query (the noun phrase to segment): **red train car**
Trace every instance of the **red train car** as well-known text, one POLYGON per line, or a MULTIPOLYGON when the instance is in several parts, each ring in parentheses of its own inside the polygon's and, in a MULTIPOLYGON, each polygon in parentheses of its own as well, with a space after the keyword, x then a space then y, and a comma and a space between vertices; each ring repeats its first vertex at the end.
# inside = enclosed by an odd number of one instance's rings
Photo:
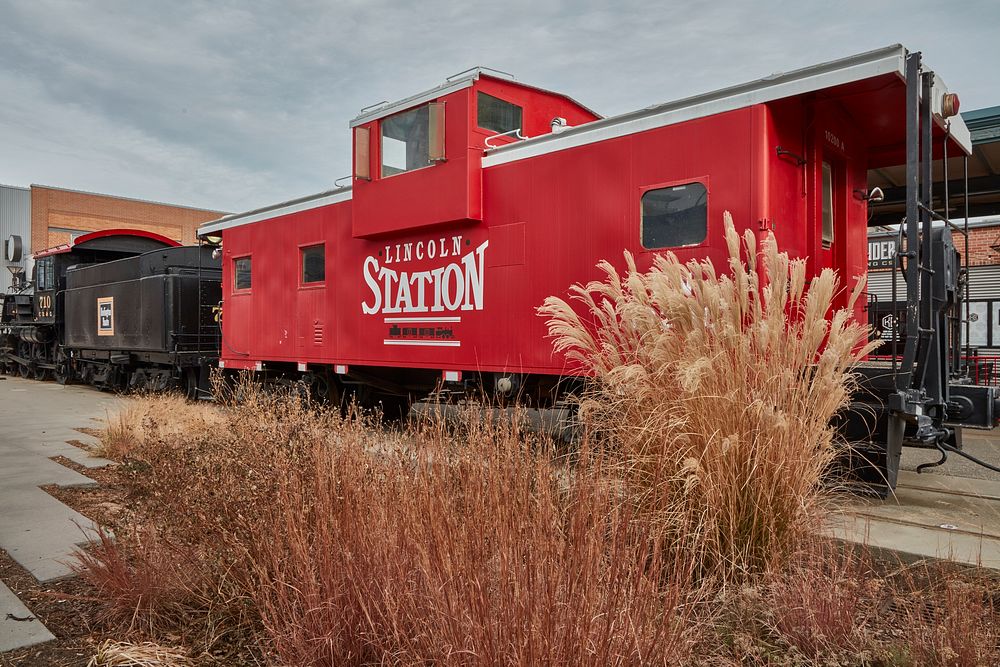
MULTIPOLYGON (((221 237, 223 261, 223 367, 289 376, 305 372, 321 392, 355 385, 380 395, 419 395, 444 382, 472 382, 485 390, 520 391, 542 404, 556 396, 554 388, 567 371, 564 360, 554 354, 536 309, 548 295, 563 295, 570 284, 595 278, 598 260, 621 261, 623 250, 632 251, 642 268, 668 249, 683 259, 709 257, 720 266, 726 257, 722 212, 730 210, 740 232, 774 233, 781 250, 807 259, 811 273, 832 266, 847 278, 867 271, 868 170, 905 162, 906 50, 898 45, 605 119, 566 96, 518 83, 486 70, 475 69, 426 92, 363 112, 353 122, 354 171, 351 186, 206 223, 201 237, 221 237)), ((949 143, 952 155, 970 152, 969 134, 939 78, 934 79, 933 140, 949 143)))

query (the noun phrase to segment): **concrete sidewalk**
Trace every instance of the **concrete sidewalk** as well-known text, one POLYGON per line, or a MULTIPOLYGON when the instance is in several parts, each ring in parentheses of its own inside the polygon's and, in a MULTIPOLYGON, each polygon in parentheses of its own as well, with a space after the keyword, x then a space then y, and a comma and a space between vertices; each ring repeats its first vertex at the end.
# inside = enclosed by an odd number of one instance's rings
MULTIPOLYGON (((903 453, 902 468, 895 494, 884 500, 846 498, 842 513, 832 516, 827 527, 828 533, 848 541, 894 551, 909 559, 946 559, 965 564, 1000 570, 1000 475, 954 454, 942 465, 918 474, 914 471, 919 464, 939 460, 938 451, 906 448, 903 453)), ((963 449, 978 458, 994 465, 1000 465, 1000 428, 992 431, 965 431, 963 449)))
MULTIPOLYGON (((62 486, 94 485, 91 479, 51 460, 54 456, 62 456, 90 468, 108 465, 109 461, 93 457, 66 441, 73 440, 94 444, 95 439, 74 429, 81 427, 100 427, 98 420, 121 404, 119 399, 87 387, 67 386, 0 375, 0 456, 0 547, 40 582, 52 581, 73 574, 66 563, 77 546, 87 541, 95 528, 90 520, 66 506, 38 487, 51 484, 62 486)), ((13 594, 4 586, 0 590, 0 652, 53 638, 39 621, 18 621, 9 617, 24 618, 28 613, 13 594)))

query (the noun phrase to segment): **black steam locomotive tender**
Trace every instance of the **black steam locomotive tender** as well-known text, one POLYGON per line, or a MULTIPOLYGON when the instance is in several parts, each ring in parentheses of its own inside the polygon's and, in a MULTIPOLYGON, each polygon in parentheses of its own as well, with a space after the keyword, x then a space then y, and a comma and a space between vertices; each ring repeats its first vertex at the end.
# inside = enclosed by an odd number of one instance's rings
POLYGON ((182 246, 160 235, 134 230, 113 230, 80 236, 75 242, 35 254, 34 295, 25 290, 5 296, 0 324, 0 366, 7 372, 43 380, 53 377, 60 383, 79 381, 104 388, 161 390, 180 386, 191 398, 207 394, 209 369, 217 364, 220 335, 212 310, 221 297, 221 264, 205 246, 182 246))

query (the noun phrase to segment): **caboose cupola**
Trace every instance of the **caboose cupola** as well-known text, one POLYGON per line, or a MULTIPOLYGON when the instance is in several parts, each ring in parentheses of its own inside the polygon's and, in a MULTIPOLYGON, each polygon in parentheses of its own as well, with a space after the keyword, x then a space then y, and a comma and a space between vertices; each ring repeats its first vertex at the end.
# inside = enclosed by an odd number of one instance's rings
POLYGON ((551 132, 554 126, 583 124, 600 118, 595 113, 563 95, 520 84, 491 70, 476 67, 452 77, 438 87, 393 103, 383 103, 368 109, 351 122, 354 149, 352 230, 355 237, 376 237, 389 233, 447 225, 472 225, 482 222, 482 154, 488 148, 551 132))

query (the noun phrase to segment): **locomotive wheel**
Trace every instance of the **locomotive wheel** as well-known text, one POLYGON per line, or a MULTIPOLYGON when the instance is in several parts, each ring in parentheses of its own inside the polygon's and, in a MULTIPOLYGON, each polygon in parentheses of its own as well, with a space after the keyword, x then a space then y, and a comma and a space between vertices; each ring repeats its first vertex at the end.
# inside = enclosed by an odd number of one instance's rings
POLYGON ((199 385, 198 368, 194 367, 190 367, 184 370, 184 390, 186 399, 190 401, 197 401, 199 397, 199 385))
POLYGON ((33 372, 34 379, 38 381, 45 381, 51 378, 51 374, 50 369, 36 366, 33 372))
POLYGON ((58 364, 53 372, 53 377, 58 384, 63 385, 70 384, 70 372, 67 364, 63 363, 64 364, 58 364))
POLYGON ((22 378, 28 378, 32 376, 31 368, 26 364, 19 364, 19 373, 22 378))

